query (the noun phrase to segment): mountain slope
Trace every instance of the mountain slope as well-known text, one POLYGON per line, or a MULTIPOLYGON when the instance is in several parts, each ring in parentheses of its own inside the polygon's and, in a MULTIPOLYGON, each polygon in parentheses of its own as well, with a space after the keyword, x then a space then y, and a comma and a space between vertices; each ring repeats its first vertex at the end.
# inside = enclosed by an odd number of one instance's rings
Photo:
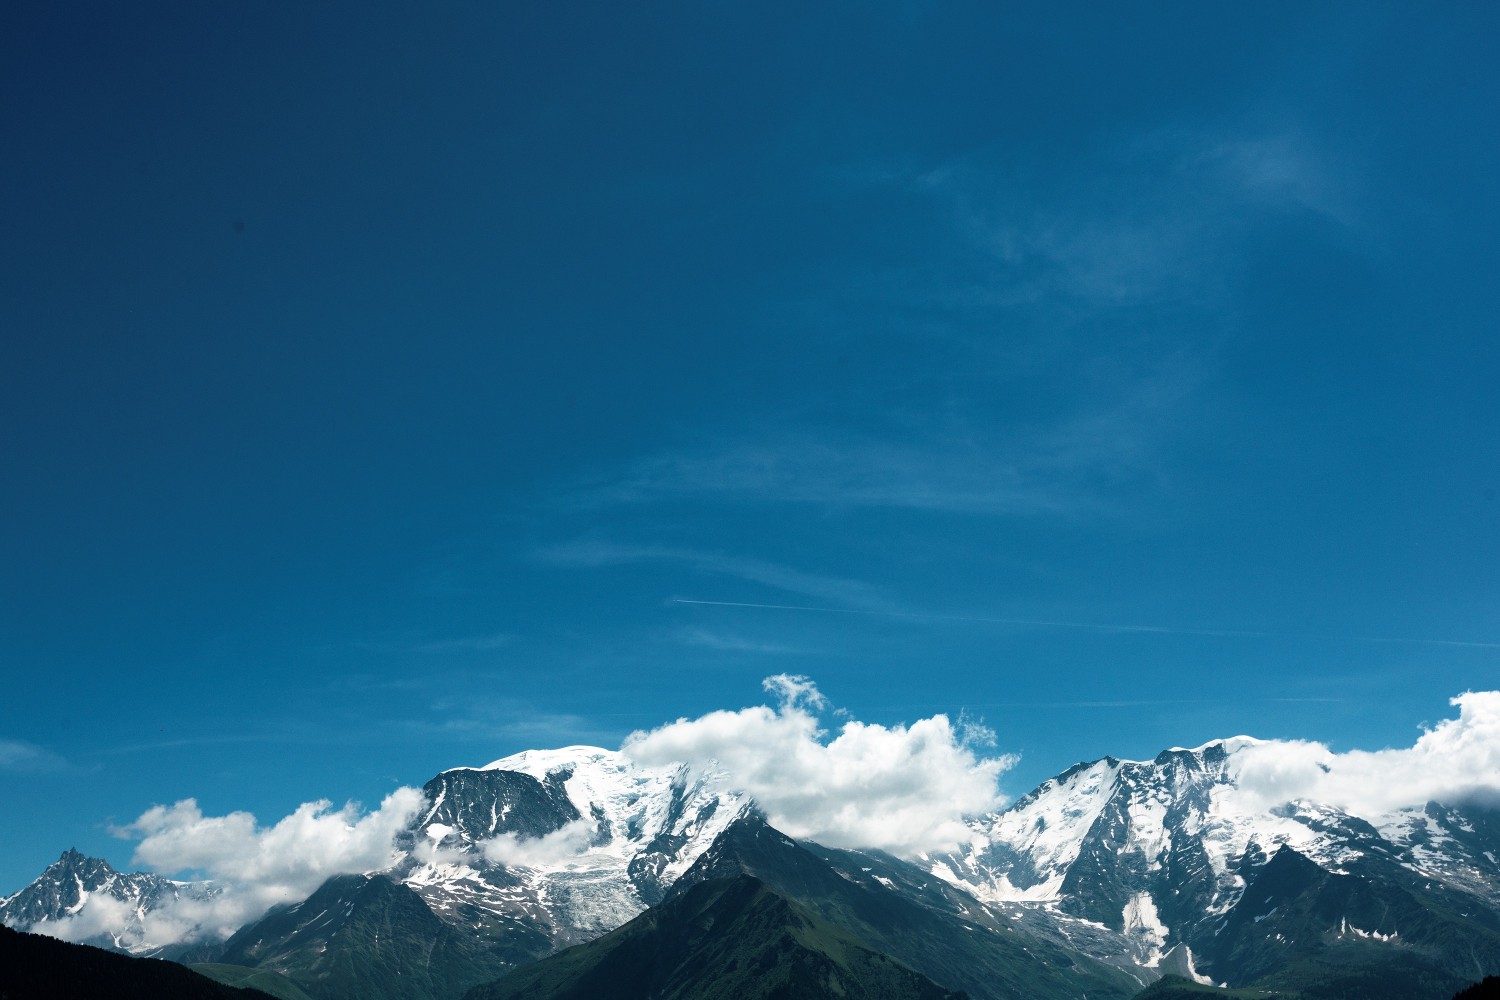
POLYGON ((462 933, 437 918, 413 891, 385 876, 351 876, 334 877, 301 904, 277 909, 238 932, 226 942, 220 963, 271 970, 287 977, 317 1000, 360 998, 399 1000, 446 1000, 510 967, 503 957, 486 950, 482 941, 462 933))
POLYGON ((1000 813, 973 821, 970 840, 960 850, 927 860, 928 870, 1016 917, 1020 925, 1102 958, 1123 954, 1148 970, 1177 971, 1202 981, 1247 985, 1345 940, 1349 948, 1328 951, 1329 963, 1357 954, 1393 974, 1402 967, 1414 982, 1426 980, 1433 962, 1469 979, 1499 970, 1490 932, 1500 925, 1500 822, 1490 810, 1434 804, 1365 818, 1325 804, 1297 800, 1269 807, 1239 786, 1241 768, 1261 742, 1241 736, 1190 750, 1172 749, 1145 763, 1108 758, 1068 769, 1000 813), (1291 851, 1334 881, 1323 883, 1322 921, 1284 926, 1246 902, 1248 890, 1283 849, 1291 851), (1376 929, 1372 907, 1392 917, 1376 929))
POLYGON ((267 969, 258 969, 218 963, 194 963, 187 966, 199 974, 226 985, 258 990, 280 1000, 311 1000, 308 994, 285 976, 267 969))
POLYGON ((67 850, 35 880, 13 896, 0 900, 0 925, 136 954, 159 954, 173 942, 173 935, 152 926, 150 915, 160 907, 181 900, 205 900, 218 891, 212 883, 175 881, 150 873, 120 873, 102 859, 86 857, 74 849, 67 850))
POLYGON ((313 896, 335 900, 321 909, 277 910, 239 933, 232 958, 192 915, 217 886, 126 874, 70 851, 27 888, 0 903, 0 921, 124 950, 286 970, 324 1000, 389 985, 360 977, 372 963, 393 977, 412 976, 429 992, 484 979, 602 935, 701 881, 749 874, 863 942, 947 986, 975 994, 1061 996, 1126 994, 1166 973, 1237 987, 1271 988, 1315 998, 1387 987, 1438 1000, 1448 985, 1500 973, 1500 812, 1470 803, 1436 804, 1367 816, 1313 801, 1272 802, 1241 785, 1246 763, 1266 745, 1243 736, 1136 762, 1108 758, 1070 768, 1001 812, 972 820, 966 841, 951 852, 910 859, 794 843, 764 825, 724 775, 636 766, 620 753, 585 747, 520 753, 483 767, 445 770, 426 784, 427 806, 396 839, 397 862, 378 877, 335 877, 313 896), (377 896, 390 917, 346 927, 377 896))
POLYGON ((793 841, 752 815, 732 824, 675 885, 668 900, 704 881, 750 875, 854 936, 867 947, 896 959, 947 988, 966 991, 976 998, 1127 997, 1144 982, 1018 930, 971 898, 904 862, 889 856, 830 850, 793 841))
POLYGON ((1400 878, 1402 868, 1383 877, 1359 874, 1359 863, 1351 863, 1352 871, 1330 872, 1285 845, 1257 874, 1223 924, 1207 957, 1212 966, 1233 968, 1244 981, 1301 995, 1322 996, 1358 995, 1370 1000, 1449 996, 1500 963, 1500 934, 1494 914, 1467 915, 1448 908, 1453 901, 1439 891, 1400 878))
POLYGON ((908 968, 863 946, 850 934, 830 924, 752 877, 741 875, 730 879, 703 881, 598 940, 568 950, 468 993, 466 1000, 762 1000, 822 1000, 827 997, 876 998, 883 1000, 958 1000, 963 995, 947 991, 908 968))
MULTIPOLYGON (((424 785, 428 806, 396 840, 398 860, 385 874, 413 889, 443 922, 481 939, 507 962, 525 963, 614 929, 662 898, 667 888, 748 804, 746 797, 724 786, 721 775, 693 775, 685 767, 640 768, 619 753, 587 746, 551 751, 527 751, 478 768, 457 768, 438 774, 424 785)), ((167 954, 212 961, 221 942, 208 927, 195 927, 179 901, 207 898, 220 890, 210 882, 176 882, 151 873, 119 874, 105 862, 70 851, 15 896, 0 901, 0 923, 140 954, 167 954)))
POLYGON ((748 807, 746 797, 727 788, 719 775, 694 775, 684 767, 654 769, 635 766, 622 754, 587 746, 551 751, 527 751, 478 768, 460 768, 441 773, 423 787, 431 806, 404 837, 405 859, 390 872, 419 893, 437 915, 456 926, 481 929, 488 938, 509 940, 517 961, 534 959, 617 928, 655 902, 727 824, 748 807))

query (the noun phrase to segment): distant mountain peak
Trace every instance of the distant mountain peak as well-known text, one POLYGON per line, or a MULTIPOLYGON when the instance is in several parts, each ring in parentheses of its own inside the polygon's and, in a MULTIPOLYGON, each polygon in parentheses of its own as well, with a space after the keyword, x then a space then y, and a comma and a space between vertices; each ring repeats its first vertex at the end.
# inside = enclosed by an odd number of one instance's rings
MULTIPOLYGON (((727 776, 679 766, 642 768, 621 752, 586 746, 520 752, 483 766, 443 770, 423 786, 427 802, 396 840, 398 861, 384 872, 336 876, 301 903, 240 928, 238 940, 258 942, 247 961, 284 963, 316 978, 335 961, 356 984, 371 961, 393 975, 413 955, 443 953, 452 977, 430 980, 431 995, 600 937, 654 907, 672 906, 706 882, 752 878, 832 921, 857 928, 862 941, 951 987, 984 997, 1005 995, 1070 996, 1123 995, 1167 971, 1206 981, 1276 985, 1291 960, 1324 970, 1379 959, 1399 984, 1452 983, 1451 962, 1470 961, 1474 972, 1500 971, 1500 814, 1474 805, 1432 805, 1366 818, 1329 803, 1298 797, 1273 805, 1239 787, 1246 758, 1262 741, 1243 736, 1165 750, 1148 762, 1109 757, 1072 766, 1001 811, 972 819, 966 840, 955 850, 907 861, 878 851, 838 851, 795 840, 776 829, 727 776), (376 955, 358 942, 399 926, 402 939, 376 955), (1014 972, 1039 960, 1045 969, 1014 972)), ((115 901, 95 910, 129 916, 91 941, 117 950, 160 954, 142 917, 181 899, 203 899, 214 887, 119 871, 70 847, 35 882, 0 904, 0 922, 67 936, 86 924, 69 922, 103 896, 115 901)), ((1351 996, 1366 988, 1337 979, 1351 996)))
POLYGON ((30 884, 0 903, 0 923, 19 930, 33 930, 71 939, 76 936, 84 943, 139 954, 157 954, 170 942, 153 939, 146 929, 145 914, 166 903, 181 898, 206 898, 217 890, 212 883, 182 883, 148 872, 120 873, 104 859, 90 857, 71 847, 30 884), (95 897, 126 905, 111 908, 123 918, 111 927, 79 934, 73 920, 89 909, 95 897))
POLYGON ((1239 735, 1231 737, 1211 740, 1199 746, 1192 748, 1173 747, 1168 749, 1165 753, 1178 753, 1203 754, 1215 748, 1222 750, 1225 754, 1232 754, 1246 747, 1265 745, 1267 741, 1247 735, 1239 735))
POLYGON ((1454 894, 1454 907, 1474 912, 1500 908, 1500 824, 1488 824, 1475 810, 1411 809, 1365 819, 1331 804, 1297 798, 1272 806, 1240 789, 1238 756, 1265 743, 1243 736, 1164 751, 1150 762, 1106 758, 1076 765, 1015 802, 1008 810, 972 821, 970 838, 958 850, 928 859, 931 872, 991 904, 1044 906, 1057 917, 1037 920, 1076 935, 1067 919, 1081 919, 1109 933, 1100 938, 1099 954, 1121 950, 1146 968, 1163 968, 1175 953, 1187 963, 1230 962, 1216 937, 1256 880, 1298 871, 1342 878, 1356 871, 1383 884, 1423 883, 1427 892, 1454 894))
POLYGON ((118 873, 106 860, 87 856, 78 851, 75 847, 70 847, 59 856, 58 860, 48 867, 49 872, 109 875, 118 873))

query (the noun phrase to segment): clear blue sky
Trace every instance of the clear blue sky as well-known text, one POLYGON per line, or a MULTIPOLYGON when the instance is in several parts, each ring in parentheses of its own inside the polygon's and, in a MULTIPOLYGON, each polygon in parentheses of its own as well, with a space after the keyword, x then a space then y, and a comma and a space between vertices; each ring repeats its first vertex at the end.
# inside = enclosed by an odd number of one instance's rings
POLYGON ((153 804, 195 795, 208 813, 245 808, 270 822, 309 798, 362 799, 527 747, 618 742, 633 729, 758 700, 767 674, 805 673, 854 718, 885 724, 968 710, 1023 760, 1003 781, 1012 795, 1081 758, 1142 755, 1235 733, 1326 740, 1339 749, 1406 744, 1462 690, 1500 687, 1500 201, 1500 8, 1482 4, 945 4, 483 3, 427 11, 386 4, 22 4, 0 12, 0 665, 0 892, 14 891, 70 844, 125 864, 131 848, 107 832, 153 804))

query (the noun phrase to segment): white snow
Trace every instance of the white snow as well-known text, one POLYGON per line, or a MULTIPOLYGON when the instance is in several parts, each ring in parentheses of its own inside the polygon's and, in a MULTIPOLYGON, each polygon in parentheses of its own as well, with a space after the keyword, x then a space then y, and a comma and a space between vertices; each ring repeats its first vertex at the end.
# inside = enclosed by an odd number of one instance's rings
POLYGON ((1399 931, 1393 931, 1388 934, 1377 931, 1368 931, 1353 926, 1348 923, 1347 918, 1342 918, 1340 936, 1351 934, 1363 939, 1385 942, 1396 940, 1399 936, 1399 931))
POLYGON ((1199 746, 1192 748, 1173 747, 1168 751, 1175 753, 1189 753, 1200 756, 1213 747, 1222 746, 1227 753, 1232 754, 1246 746, 1264 745, 1267 741, 1246 735, 1239 735, 1233 737, 1212 740, 1199 746))
POLYGON ((428 823, 442 805, 446 798, 446 787, 439 792, 435 800, 431 803, 431 807, 425 817, 419 822, 419 826, 428 823))
MULTIPOLYGON (((972 820, 962 847, 949 854, 922 855, 921 868, 1021 921, 1024 910, 1070 937, 1114 941, 1146 967, 1173 969, 1185 960, 1189 975, 1203 983, 1190 951, 1180 958, 1166 944, 1175 937, 1152 898, 1189 891, 1167 864, 1196 843, 1203 851, 1193 862, 1210 882, 1208 912, 1222 915, 1240 898, 1245 882, 1237 871, 1248 850, 1252 866, 1287 844, 1331 872, 1343 874, 1362 851, 1340 832, 1353 818, 1339 809, 1301 800, 1274 806, 1238 787, 1236 754, 1265 742, 1242 736, 1208 743, 1148 762, 1102 759, 1047 782, 1010 808, 972 820), (1127 880, 1121 932, 1063 914, 1057 904, 1086 843, 1091 864, 1115 865, 1127 880)), ((526 839, 505 832, 510 804, 496 801, 487 810, 495 839, 452 847, 454 827, 434 820, 448 793, 440 793, 419 823, 411 855, 393 870, 445 918, 461 925, 522 918, 550 931, 558 947, 597 936, 646 908, 628 868, 665 834, 675 847, 649 858, 663 886, 673 883, 751 803, 720 774, 695 772, 680 766, 642 768, 618 751, 578 746, 526 751, 469 770, 514 771, 542 781, 568 771, 562 786, 581 819, 546 837, 526 839), (510 849, 485 852, 508 835, 510 849)), ((1451 833, 1465 830, 1456 816, 1404 807, 1385 815, 1364 817, 1388 842, 1402 863, 1432 880, 1493 894, 1496 856, 1451 833)), ((79 881, 77 902, 64 916, 99 922, 89 914, 129 903, 130 923, 108 928, 127 949, 147 948, 140 928, 150 912, 141 888, 126 877, 90 894, 79 881)), ((1344 925, 1341 934, 1387 942, 1398 936, 1344 925)), ((197 883, 172 883, 179 894, 209 892, 197 883)))
MULTIPOLYGON (((686 838, 682 847, 661 861, 658 877, 665 886, 676 880, 749 805, 748 798, 725 787, 723 775, 694 773, 683 767, 648 768, 637 765, 621 753, 587 745, 550 750, 530 750, 497 760, 476 770, 517 772, 545 782, 552 775, 567 773, 562 785, 580 819, 543 838, 520 838, 503 830, 506 809, 493 816, 498 835, 467 850, 436 851, 427 863, 411 865, 403 879, 449 919, 470 921, 475 910, 499 914, 525 912, 551 927, 560 946, 591 938, 622 924, 643 910, 646 905, 629 875, 629 865, 662 835, 686 838), (500 863, 521 885, 496 885, 484 875, 500 863)), ((443 824, 428 823, 424 833, 436 845, 447 832, 443 824)))
POLYGON ((1202 974, 1197 970, 1191 949, 1188 945, 1183 945, 1186 968, 1191 979, 1201 984, 1211 986, 1215 985, 1214 981, 1209 977, 1202 974))
MULTIPOLYGON (((1237 783, 1241 752, 1267 744, 1252 737, 1239 736, 1189 749, 1180 748, 1152 763, 1103 759, 1048 782, 1001 813, 972 821, 969 841, 951 854, 934 856, 923 868, 989 903, 1056 901, 1087 837, 1093 848, 1117 851, 1121 870, 1150 878, 1162 877, 1168 861, 1194 842, 1201 847, 1211 885, 1207 907, 1212 915, 1229 911, 1245 889, 1239 862, 1251 851, 1251 863, 1270 858, 1285 844, 1333 873, 1348 873, 1348 864, 1362 856, 1362 845, 1343 833, 1356 818, 1335 807, 1300 800, 1268 808, 1263 796, 1241 790, 1237 783)), ((1407 850, 1407 867, 1429 877, 1492 896, 1493 857, 1466 853, 1450 834, 1418 809, 1405 809, 1387 816, 1365 817, 1393 846, 1407 850)))
POLYGON ((969 890, 984 902, 1056 900, 1069 867, 1075 861, 1085 836, 1115 791, 1119 762, 1102 760, 1061 780, 1053 779, 1008 810, 976 822, 968 850, 955 853, 931 868, 935 875, 969 890), (1016 886, 1009 877, 1008 866, 995 865, 994 844, 1029 857, 1040 879, 1032 885, 1016 886))
POLYGON ((1131 898, 1124 908, 1122 915, 1125 936, 1135 938, 1146 947, 1147 954, 1142 964, 1149 968, 1157 968, 1162 958, 1162 951, 1170 932, 1160 918, 1154 902, 1148 893, 1138 893, 1131 898))

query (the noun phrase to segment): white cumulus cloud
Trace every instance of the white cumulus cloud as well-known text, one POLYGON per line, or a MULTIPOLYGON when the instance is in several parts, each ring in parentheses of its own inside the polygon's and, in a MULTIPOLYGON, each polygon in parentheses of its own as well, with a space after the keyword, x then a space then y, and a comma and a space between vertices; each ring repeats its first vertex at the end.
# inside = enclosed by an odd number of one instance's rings
POLYGON ((129 903, 103 895, 92 895, 77 911, 57 920, 41 920, 27 929, 32 933, 43 934, 66 941, 79 942, 106 936, 120 937, 122 931, 131 926, 132 908, 129 903))
POLYGON ((112 934, 131 946, 157 948, 188 940, 223 938, 276 904, 299 901, 332 875, 385 868, 396 861, 394 841, 426 801, 419 789, 402 787, 386 797, 377 809, 366 812, 353 802, 335 810, 328 801, 306 803, 271 826, 262 826, 249 812, 239 811, 220 816, 205 815, 193 798, 150 808, 133 823, 114 831, 122 837, 139 838, 133 861, 167 875, 190 873, 212 880, 212 891, 201 898, 180 897, 149 911, 137 922, 124 904, 101 894, 92 895, 78 912, 60 920, 40 922, 32 930, 68 940, 84 940, 102 933, 112 934))
POLYGON ((907 725, 885 726, 846 720, 830 740, 817 715, 828 703, 811 680, 802 676, 778 675, 763 682, 778 704, 717 711, 630 735, 623 748, 627 755, 646 766, 681 762, 702 770, 726 770, 733 784, 753 796, 771 824, 790 835, 837 847, 879 848, 903 855, 952 848, 966 835, 963 819, 1003 805, 997 777, 1014 762, 1013 756, 981 757, 975 750, 993 736, 977 726, 971 731, 940 714, 907 725))
POLYGON ((595 831, 587 819, 580 818, 552 832, 536 838, 523 838, 513 833, 504 833, 480 843, 480 849, 487 860, 509 867, 537 867, 561 864, 583 853, 588 847, 595 831))
POLYGON ((253 815, 240 810, 223 816, 205 816, 192 798, 171 806, 154 806, 121 832, 142 838, 135 851, 135 860, 160 872, 201 871, 209 877, 274 892, 305 895, 332 874, 381 868, 393 863, 393 837, 408 824, 425 800, 416 788, 401 788, 387 796, 378 809, 364 814, 356 803, 348 803, 336 811, 328 800, 306 803, 270 827, 261 827, 253 815))
POLYGON ((1235 755, 1235 781, 1248 804, 1261 809, 1301 798, 1335 806, 1362 817, 1378 816, 1405 807, 1419 807, 1432 800, 1457 806, 1474 801, 1493 806, 1500 803, 1500 691, 1468 692, 1450 700, 1459 710, 1458 718, 1444 720, 1422 734, 1411 747, 1372 751, 1354 750, 1338 753, 1315 741, 1273 741, 1250 745, 1235 755))

